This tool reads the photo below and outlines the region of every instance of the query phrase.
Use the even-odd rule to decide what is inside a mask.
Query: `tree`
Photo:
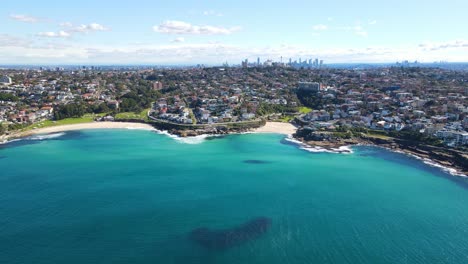
[[[57,120],[65,119],[66,118],[77,118],[82,116],[87,113],[89,109],[86,105],[79,103],[70,103],[72,104],[63,105],[59,106],[54,112],[54,118]]]
[[[15,102],[19,100],[20,99],[16,96],[12,94],[3,92],[0,92],[0,101],[4,101]]]

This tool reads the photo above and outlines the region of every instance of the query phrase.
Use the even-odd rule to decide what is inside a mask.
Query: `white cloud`
[[[58,32],[41,32],[37,34],[37,36],[51,38],[67,38],[71,36],[71,34],[65,31],[60,31]]]
[[[10,17],[11,19],[23,22],[30,23],[36,23],[41,21],[43,20],[37,17],[27,15],[17,14],[11,14]]]
[[[208,11],[204,11],[203,14],[203,15],[208,16],[214,16],[221,17],[224,15],[221,13],[217,12],[213,10],[206,10]]]
[[[240,27],[236,27],[228,28],[212,26],[205,25],[201,26],[192,25],[192,24],[180,21],[176,21],[170,20],[171,21],[166,21],[159,25],[152,28],[156,32],[167,34],[182,34],[205,35],[228,35],[240,30]]]
[[[69,27],[67,28],[72,27],[73,27],[73,24],[70,22],[63,22],[59,24],[59,26],[64,27]]]
[[[57,32],[51,31],[45,32],[41,32],[37,34],[36,35],[40,37],[53,38],[67,38],[77,33],[88,33],[100,31],[106,31],[110,30],[110,29],[102,25],[97,23],[93,23],[89,24],[88,25],[84,24],[78,26],[74,26],[72,23],[68,22],[63,22],[65,23],[61,23],[58,25],[64,29]]]
[[[468,48],[468,40],[454,40],[456,41],[444,42],[428,42],[420,44],[419,47],[423,49],[425,51],[433,51],[446,49],[459,48]]]
[[[185,42],[185,38],[181,37],[178,37],[174,39],[170,42],[175,43],[180,43]]]
[[[468,40],[451,41],[440,43],[425,43],[418,46],[382,47],[370,47],[354,49],[346,48],[325,48],[319,49],[295,45],[255,46],[242,46],[217,43],[192,44],[181,42],[177,42],[165,45],[156,45],[149,43],[137,43],[122,45],[93,45],[88,43],[78,44],[74,42],[64,44],[53,41],[48,43],[43,39],[24,39],[8,35],[0,35],[0,61],[7,63],[18,62],[25,63],[49,63],[53,61],[59,63],[98,63],[111,64],[115,63],[142,64],[196,64],[200,63],[217,64],[227,61],[231,63],[238,63],[243,59],[255,60],[257,58],[279,60],[282,55],[284,61],[290,58],[317,58],[324,59],[326,63],[341,62],[392,62],[402,60],[435,61],[443,60],[452,61],[468,61]]]
[[[335,19],[333,17],[329,17],[328,16],[327,21],[333,21]]]
[[[109,31],[110,29],[100,24],[96,23],[92,23],[87,25],[85,24],[84,24],[74,27],[75,26],[71,26],[72,28],[68,31],[74,32],[87,33],[99,31]],[[70,25],[72,24],[68,24],[66,25]]]
[[[313,30],[318,31],[324,31],[328,29],[328,26],[327,25],[319,24],[314,26],[313,25]]]
[[[369,25],[373,25],[377,24],[377,21],[375,20],[371,20],[373,21],[369,21],[368,25],[369,23]]]

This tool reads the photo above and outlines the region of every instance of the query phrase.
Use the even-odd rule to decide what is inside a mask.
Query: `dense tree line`
[[[7,101],[12,102],[16,102],[20,99],[18,97],[12,94],[8,93],[0,92],[0,101]]]
[[[324,106],[328,104],[338,104],[342,102],[342,100],[335,98],[325,98],[321,96],[321,94],[316,93],[307,91],[305,90],[298,89],[296,93],[297,96],[302,105],[306,106],[313,109],[323,109]]]
[[[54,111],[54,119],[59,120],[67,118],[77,118],[82,116],[88,113],[107,113],[111,112],[111,110],[106,103],[102,103],[98,105],[91,105],[79,102],[75,102],[77,103],[72,103],[64,105],[57,107]]]
[[[271,104],[261,103],[257,109],[257,115],[262,116],[263,116],[276,113],[286,113],[297,112],[299,108],[295,107],[286,105],[272,104]]]
[[[71,104],[61,105],[55,109],[54,113],[54,117],[56,120],[60,120],[66,118],[77,118],[82,116],[87,113],[88,113],[88,108],[85,104],[79,103],[69,103]]]
[[[161,97],[161,93],[150,88],[149,85],[145,86],[139,86],[141,85],[131,88],[131,92],[127,93],[120,98],[121,100],[120,108],[122,112],[140,112],[144,109],[150,107],[152,102],[156,101],[157,99]]]

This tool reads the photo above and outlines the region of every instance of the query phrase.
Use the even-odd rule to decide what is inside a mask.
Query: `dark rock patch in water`
[[[258,160],[245,160],[242,162],[250,164],[266,164],[271,163],[270,161]]]
[[[189,239],[207,249],[214,250],[225,250],[245,243],[252,240],[256,239],[265,234],[271,225],[271,219],[266,217],[259,217],[238,226],[232,228],[220,230],[211,230],[205,227],[194,229],[189,235]]]

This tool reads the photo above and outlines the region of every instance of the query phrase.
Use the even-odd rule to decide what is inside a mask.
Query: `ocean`
[[[468,181],[427,165],[412,157],[375,147],[353,147],[352,154],[315,153],[304,150],[277,134],[249,134],[207,138],[178,139],[150,131],[116,129],[76,131],[22,140],[0,146],[0,263],[10,264],[19,263],[216,263],[370,263],[468,263]]]

